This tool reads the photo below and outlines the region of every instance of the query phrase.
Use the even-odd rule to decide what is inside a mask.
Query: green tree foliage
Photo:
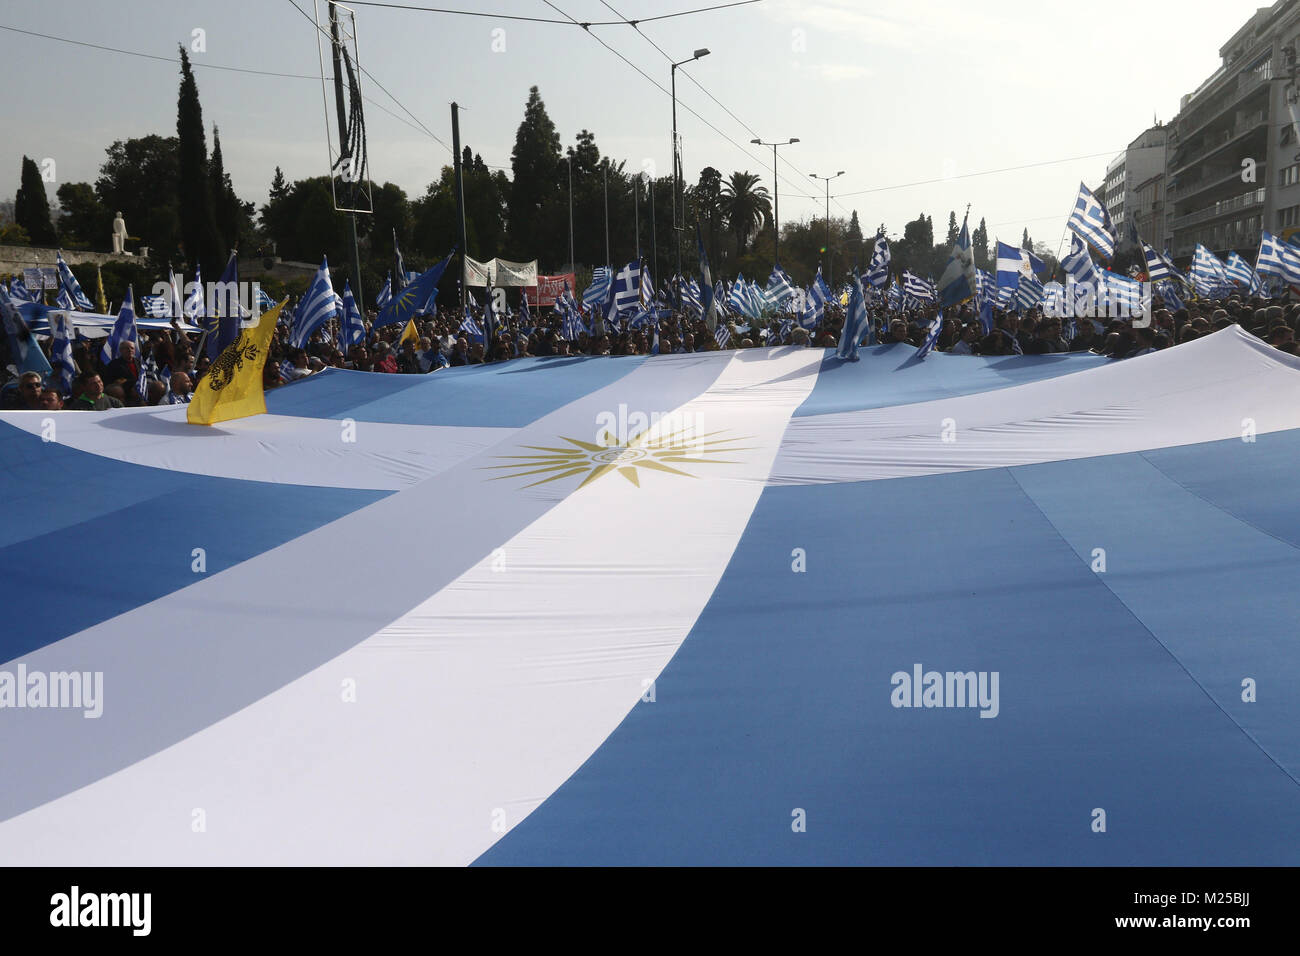
[[[507,258],[522,260],[536,258],[550,241],[552,234],[543,230],[547,218],[554,218],[559,195],[561,143],[559,134],[548,114],[536,86],[530,90],[523,120],[518,128],[512,159],[513,182],[508,201],[508,221]]]
[[[254,231],[253,217],[254,204],[242,202],[235,192],[231,178],[225,171],[218,130],[214,125],[212,155],[210,163],[210,187],[213,197],[214,217],[223,252],[227,254],[230,249],[238,248],[246,254],[252,250]]]
[[[1024,230],[1023,235],[1021,248],[1025,250],[1033,251],[1034,247],[1026,227]]]
[[[105,150],[107,155],[94,188],[110,219],[118,211],[122,212],[130,235],[139,237],[142,245],[148,246],[155,257],[164,260],[170,257],[179,258],[180,229],[178,140],[174,137],[149,136],[115,142]],[[92,243],[96,247],[109,247],[106,232],[104,237]]]
[[[952,246],[956,243],[959,237],[959,225],[954,211],[950,211],[946,243],[948,249],[951,250]]]
[[[57,194],[61,210],[58,226],[61,244],[64,248],[97,250],[111,248],[110,239],[112,215],[104,205],[90,183],[66,183],[59,186]]]
[[[990,261],[988,231],[985,221],[982,217],[979,224],[972,234],[972,243],[973,257],[977,267],[986,271],[990,271]]]
[[[55,244],[56,238],[44,185],[36,162],[24,155],[22,159],[20,186],[15,199],[15,221],[28,235],[32,244],[40,246],[51,246]]]
[[[190,268],[201,262],[205,275],[218,275],[225,264],[223,244],[216,223],[207,152],[205,131],[198,91],[186,49],[181,45],[181,79],[178,96],[177,123],[178,147],[178,187],[181,241]]]

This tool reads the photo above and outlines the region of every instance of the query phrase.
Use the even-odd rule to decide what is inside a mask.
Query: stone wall
[[[55,266],[58,249],[11,245],[0,245],[0,277],[6,276],[21,275],[23,269],[39,266]],[[143,262],[138,256],[74,250],[63,250],[63,258],[69,265],[90,264],[102,265],[109,262]]]

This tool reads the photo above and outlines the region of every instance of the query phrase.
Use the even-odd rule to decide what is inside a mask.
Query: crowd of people
[[[834,349],[840,342],[845,312],[832,302],[814,328],[805,329],[789,316],[758,323],[725,315],[712,332],[703,319],[675,311],[660,318],[657,328],[595,323],[595,328],[566,336],[566,323],[554,312],[540,316],[532,326],[520,323],[518,315],[499,320],[490,351],[483,340],[463,330],[464,314],[459,308],[441,308],[414,321],[412,327],[396,324],[372,328],[375,315],[371,312],[365,342],[345,349],[339,346],[337,321],[316,331],[304,348],[293,348],[287,323],[276,329],[263,377],[268,390],[331,368],[390,374],[427,374],[445,368],[508,361],[522,357],[672,354],[781,345]],[[1299,354],[1300,304],[1287,297],[1268,299],[1244,294],[1221,300],[1194,299],[1172,311],[1156,296],[1150,325],[1138,328],[1131,320],[1060,319],[1036,309],[1023,312],[994,310],[992,329],[987,331],[972,302],[947,310],[934,350],[958,355],[1031,355],[1087,351],[1120,360],[1168,348],[1237,323],[1284,353]],[[32,371],[16,377],[6,369],[0,404],[7,409],[98,410],[128,406],[186,404],[211,364],[199,336],[173,325],[170,330],[139,330],[139,345],[123,340],[115,357],[106,362],[100,354],[102,339],[81,339],[72,346],[77,373],[68,390]],[[871,340],[878,344],[923,345],[937,311],[934,307],[898,313],[881,308],[871,309]],[[48,355],[50,342],[38,338]]]

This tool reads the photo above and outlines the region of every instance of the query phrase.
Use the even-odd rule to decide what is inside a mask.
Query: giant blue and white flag
[[[323,257],[322,262],[311,284],[297,305],[294,315],[290,333],[290,344],[295,348],[305,348],[310,341],[314,332],[335,316],[337,309],[336,299],[330,276],[327,257]]]
[[[1102,255],[1108,258],[1114,255],[1116,238],[1114,228],[1106,208],[1081,181],[1075,205],[1067,224],[1070,230],[1094,248]]]

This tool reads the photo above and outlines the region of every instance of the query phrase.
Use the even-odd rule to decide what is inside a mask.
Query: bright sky
[[[461,138],[491,165],[507,167],[530,85],[537,85],[566,147],[582,127],[594,132],[601,150],[635,168],[670,171],[671,97],[596,41],[598,36],[667,90],[670,62],[649,40],[678,61],[707,46],[712,54],[678,72],[678,120],[688,181],[704,166],[756,171],[771,188],[771,149],[750,145],[750,139],[802,141],[780,151],[780,213],[783,221],[823,215],[826,187],[807,175],[846,172],[831,184],[831,215],[857,209],[866,234],[883,221],[892,235],[923,210],[944,230],[950,208],[987,219],[991,235],[1018,242],[1023,228],[1055,248],[1080,179],[1097,188],[1108,161],[1157,117],[1168,123],[1187,94],[1219,67],[1218,49],[1260,6],[1248,0],[1091,0],[1083,8],[1073,3],[1024,4],[930,0],[893,4],[853,0],[765,0],[641,25],[641,37],[629,26],[581,27],[356,5],[364,94],[405,121],[366,104],[372,177],[397,183],[414,199],[450,160],[449,147],[416,128],[403,107],[446,144],[451,142],[449,103],[462,104]],[[167,58],[202,29],[207,51],[192,53],[206,123],[219,125],[226,167],[241,198],[263,203],[276,164],[291,179],[326,173],[325,122],[315,28],[292,4],[312,13],[312,0],[8,0],[0,10],[0,25]],[[58,181],[93,181],[113,139],[175,133],[178,65],[0,30],[0,56],[10,80],[10,119],[0,151],[0,195],[11,199],[17,189],[21,155],[55,159]],[[592,21],[648,17],[712,5],[715,0],[477,0],[422,0],[429,5],[530,17]],[[211,68],[216,66],[305,75],[312,79],[263,76]],[[1036,168],[971,176],[1034,163]]]

